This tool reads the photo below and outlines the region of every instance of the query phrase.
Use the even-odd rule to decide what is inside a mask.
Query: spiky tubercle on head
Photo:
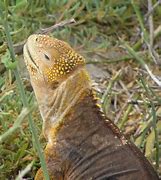
[[[62,53],[60,57],[59,58],[55,60],[54,64],[50,67],[45,69],[44,74],[45,72],[45,76],[46,75],[49,82],[52,82],[73,72],[78,66],[86,64],[84,58],[72,50],[66,49],[62,49]]]

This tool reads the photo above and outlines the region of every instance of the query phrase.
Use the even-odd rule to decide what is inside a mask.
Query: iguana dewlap
[[[24,58],[30,75],[31,81],[39,106],[40,111],[43,119],[43,131],[48,143],[45,152],[46,161],[50,177],[51,180],[134,180],[155,180],[159,178],[153,168],[136,146],[130,142],[128,142],[115,125],[104,117],[96,103],[97,103],[91,87],[91,83],[87,72],[85,68],[85,61],[83,57],[78,54],[66,43],[57,39],[44,35],[31,35],[28,39],[24,47]],[[43,175],[41,169],[37,173],[35,179],[38,180],[43,179]]]

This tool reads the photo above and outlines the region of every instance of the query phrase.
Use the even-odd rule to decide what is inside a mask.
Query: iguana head
[[[34,81],[39,81],[37,82],[42,83],[44,82],[50,84],[58,84],[65,79],[70,75],[78,68],[85,64],[85,62],[84,58],[75,52],[68,44],[63,41],[51,37],[46,35],[42,35],[34,34],[36,35],[31,35],[28,39],[24,47],[24,57],[30,76]]]

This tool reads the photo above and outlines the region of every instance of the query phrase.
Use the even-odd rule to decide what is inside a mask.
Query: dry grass
[[[2,10],[2,15],[0,18],[0,55],[1,60],[0,69],[1,74],[0,79],[0,175],[0,179],[15,179],[20,171],[24,170],[25,177],[33,177],[37,169],[40,165],[37,155],[36,149],[33,145],[28,123],[26,118],[22,118],[22,122],[20,126],[16,126],[16,129],[3,138],[9,128],[14,127],[17,121],[23,112],[22,90],[18,89],[15,79],[15,68],[21,76],[21,81],[25,90],[25,98],[29,105],[27,112],[30,111],[35,101],[31,86],[24,70],[22,56],[22,49],[23,43],[29,35],[42,29],[52,26],[60,21],[75,18],[76,23],[57,28],[50,34],[70,43],[77,51],[86,57],[88,64],[92,64],[100,68],[108,74],[108,77],[101,78],[97,79],[94,85],[102,101],[102,106],[105,112],[137,146],[141,149],[157,170],[161,173],[161,152],[159,151],[161,147],[161,95],[160,90],[161,86],[160,81],[161,73],[160,69],[161,59],[160,40],[161,28],[160,24],[161,12],[161,8],[156,1],[138,1],[116,0],[112,1],[106,0],[102,1],[64,0],[60,1],[56,0],[52,1],[48,0],[43,1],[39,0],[33,1],[20,0],[14,1],[10,0],[8,4],[0,3]],[[14,48],[10,47],[12,49],[9,53],[9,48],[6,44],[8,40],[4,29],[2,16],[7,18],[10,32]],[[41,120],[38,109],[30,113],[36,125],[35,129],[41,134]],[[13,60],[12,50],[14,50],[16,61]],[[44,140],[41,135],[40,142],[45,145]]]

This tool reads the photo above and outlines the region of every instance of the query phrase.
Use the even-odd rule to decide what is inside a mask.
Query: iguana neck
[[[61,83],[57,88],[53,90],[45,85],[45,84],[41,86],[41,87],[31,80],[39,106],[41,114],[42,117],[44,122],[43,125],[44,133],[46,137],[48,133],[48,130],[55,126],[59,127],[60,125],[64,120],[64,118],[74,107],[87,93],[91,87],[89,77],[85,69],[84,68],[80,68],[75,71],[68,79]]]

